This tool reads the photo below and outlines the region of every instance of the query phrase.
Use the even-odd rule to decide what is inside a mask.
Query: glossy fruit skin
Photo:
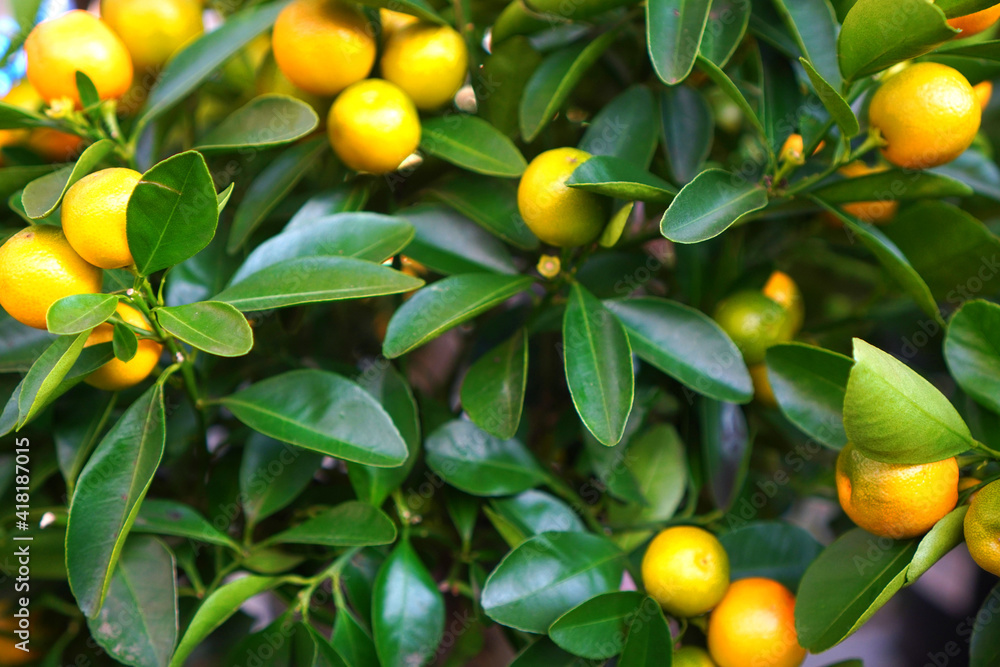
[[[306,92],[293,84],[278,67],[272,52],[268,51],[257,66],[255,80],[255,91],[257,95],[274,94],[288,95],[309,104],[321,118],[328,113],[331,100]]]
[[[322,96],[333,96],[355,83],[367,77],[375,61],[376,44],[363,13],[355,7],[339,0],[295,0],[281,11],[275,23],[272,35],[272,48],[277,64],[288,79],[303,91]]]
[[[955,38],[965,38],[979,33],[993,26],[1000,18],[1000,3],[984,10],[963,16],[953,18],[948,20],[948,24],[952,27],[963,31]]]
[[[162,352],[162,345],[154,340],[140,338],[135,356],[126,363],[116,358],[109,361],[88,376],[85,382],[93,387],[108,391],[117,391],[133,386],[148,377],[156,365]],[[132,306],[119,302],[116,311],[119,317],[129,324],[151,332],[152,327],[142,314]],[[113,326],[109,323],[104,323],[95,328],[85,343],[85,347],[113,341]]]
[[[62,206],[62,225],[67,238],[75,250],[88,262],[98,267],[107,269],[127,267],[134,263],[128,244],[126,232],[126,210],[130,196],[142,176],[139,172],[124,168],[109,168],[88,175],[73,185],[65,194]]]
[[[642,562],[643,583],[648,594],[656,600],[667,613],[682,618],[698,616],[709,611],[721,600],[729,585],[729,560],[726,551],[715,536],[701,528],[686,526],[679,526],[666,529],[658,534],[648,546]]]
[[[864,222],[877,225],[886,224],[896,217],[899,207],[899,202],[895,200],[888,200],[880,201],[873,201],[853,202],[841,205],[840,208],[846,212]],[[838,170],[841,175],[852,178],[885,171],[887,167],[881,166],[871,167],[859,160],[848,164]]]
[[[869,121],[871,126],[878,129],[888,143],[881,151],[888,161],[906,169],[922,169],[940,165],[955,159],[971,145],[978,131],[981,120],[981,108],[975,93],[966,78],[953,68],[936,63],[922,62],[913,65],[890,77],[873,95],[869,109]]]
[[[765,295],[784,307],[787,312],[786,329],[784,335],[789,339],[794,338],[801,328],[804,318],[804,299],[795,281],[787,274],[781,271],[773,271],[762,290]]]
[[[76,294],[101,292],[102,274],[100,269],[89,264],[72,249],[61,229],[48,225],[36,225],[21,230],[0,246],[0,306],[12,317],[22,323],[38,329],[46,329],[46,313],[51,304],[64,297]]]
[[[379,9],[382,38],[387,38],[395,32],[419,21],[419,19],[415,16],[384,8]]]
[[[763,363],[767,349],[777,343],[786,342],[791,339],[788,310],[759,290],[745,290],[733,294],[721,302],[716,309],[714,318],[741,351],[747,364],[754,365]]]
[[[557,148],[542,153],[531,161],[521,178],[518,190],[518,206],[522,217],[529,228],[542,242],[555,246],[568,247],[583,245],[594,241],[604,229],[608,219],[607,203],[598,195],[566,186],[565,182],[577,167],[591,158],[589,153],[573,148]]]
[[[993,89],[992,81],[983,81],[973,86],[973,89],[979,102],[982,111],[986,110],[992,97]]]
[[[331,107],[328,117],[328,133],[333,149],[345,164],[354,170],[376,174],[384,174],[396,170],[402,161],[416,150],[420,142],[421,128],[416,108],[406,94],[392,83],[378,79],[369,79],[352,85],[339,96]]]
[[[465,41],[452,27],[423,23],[416,23],[394,31],[387,40],[380,63],[383,77],[401,88],[411,98],[419,110],[434,110],[450,102],[466,80],[468,65],[468,55]]]
[[[939,520],[955,508],[958,500],[959,469],[955,457],[931,463],[908,465],[881,462],[867,457],[849,442],[839,453],[836,465],[836,483],[839,501],[846,514],[860,527],[875,535],[899,539],[907,539],[924,534]]]
[[[675,651],[673,656],[672,667],[716,667],[709,654],[705,651],[697,647],[685,646]]]
[[[1000,577],[1000,484],[994,481],[981,488],[973,494],[964,521],[964,533],[967,546],[974,561],[983,569]]]
[[[83,71],[94,84],[101,99],[115,99],[128,91],[133,75],[132,60],[124,43],[104,22],[83,10],[75,10],[38,24],[31,32],[25,43],[27,58],[27,78],[43,99],[49,102],[61,98],[70,98],[77,106],[81,104],[75,78],[76,71]]]
[[[779,582],[763,578],[750,578],[733,582],[723,599],[709,617],[708,644],[712,659],[720,667],[799,667],[806,657],[806,651],[798,644],[794,616],[795,596]]]
[[[201,0],[101,0],[101,17],[119,36],[126,46],[137,69],[162,67],[175,53],[204,32]]]

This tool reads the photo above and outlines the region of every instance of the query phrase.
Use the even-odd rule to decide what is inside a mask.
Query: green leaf
[[[615,246],[620,239],[631,217],[636,202],[627,202],[614,213],[598,239],[598,244],[603,248],[610,248]]]
[[[948,18],[953,18],[958,16],[962,16],[987,9],[995,5],[989,0],[937,0],[936,5],[941,8]]]
[[[231,304],[243,312],[267,310],[309,303],[352,299],[411,291],[423,285],[423,281],[380,265],[349,257],[313,256],[281,261],[254,273],[216,295],[212,300]]]
[[[494,235],[512,245],[525,250],[538,249],[539,241],[521,218],[517,202],[517,185],[506,179],[496,179],[464,172],[459,172],[437,182],[426,191],[428,195],[446,204],[475,222]]]
[[[850,202],[885,201],[906,201],[971,195],[974,191],[967,184],[950,177],[922,171],[911,172],[898,169],[893,169],[851,178],[844,178],[818,188],[811,193],[831,204],[838,204]]]
[[[554,531],[561,532],[586,532],[586,527],[578,514],[567,504],[548,493],[533,488],[515,496],[492,500],[490,505],[493,511],[507,521],[523,535],[528,537]]]
[[[310,134],[319,124],[318,116],[311,106],[297,99],[285,95],[269,94],[256,97],[216,125],[195,144],[194,148],[202,152],[235,151],[248,148],[261,149],[289,143]]]
[[[761,67],[761,93],[758,111],[765,130],[766,143],[769,157],[778,153],[794,128],[794,123],[804,108],[803,90],[798,83],[796,73],[790,61],[765,44],[760,46]]]
[[[341,213],[357,213],[362,211],[367,203],[370,195],[370,185],[362,180],[350,183],[346,183],[313,195],[299,208],[285,226],[284,231],[290,231],[299,227],[307,227],[320,220]]]
[[[415,235],[412,241],[406,248],[406,255],[437,272],[446,274],[478,272],[489,272],[515,274],[517,270],[508,248],[498,239],[464,216],[444,206],[432,204],[420,204],[397,212],[414,226]]]
[[[618,662],[619,667],[641,667],[655,664],[661,667],[671,667],[674,643],[669,626],[658,603],[650,597],[646,597],[641,604],[641,612],[632,621],[622,654]]]
[[[115,358],[123,362],[127,362],[132,360],[138,352],[138,339],[134,332],[127,326],[121,323],[114,323],[112,343]]]
[[[862,453],[876,460],[907,465],[939,461],[959,454],[973,447],[974,442],[967,426],[951,403],[933,385],[897,359],[859,339],[854,338],[854,364],[848,381],[844,404],[844,427],[848,438]]]
[[[72,166],[64,164],[56,164],[52,165],[29,165],[0,168],[0,200],[7,200],[11,195],[25,187],[29,183],[38,178],[60,169]]]
[[[445,603],[436,583],[408,541],[403,540],[393,551],[380,568],[373,590],[372,628],[379,661],[384,667],[415,667],[429,662],[435,655],[444,635],[445,623]]]
[[[691,86],[676,86],[663,89],[660,94],[661,123],[667,160],[674,180],[679,183],[688,183],[697,176],[703,163],[707,159],[712,146],[714,135],[714,122],[711,109],[703,94]]]
[[[140,275],[147,275],[182,262],[204,249],[214,237],[218,219],[217,197],[211,174],[203,157],[195,151],[188,151],[173,156],[157,164],[144,174],[130,197],[126,214],[128,243]]]
[[[978,300],[967,303],[956,312],[949,323],[944,343],[944,354],[950,372],[961,388],[983,406],[1000,413],[1000,333],[1000,306],[994,303]]]
[[[26,424],[57,395],[57,390],[76,362],[89,335],[89,330],[73,336],[58,337],[33,364],[24,378],[18,400],[18,429]]]
[[[425,443],[427,465],[447,483],[467,493],[478,496],[497,496],[515,494],[538,485],[546,480],[546,471],[525,446],[517,439],[502,440],[482,430],[470,421],[454,420],[443,425],[428,436]]]
[[[378,8],[385,8],[415,16],[429,22],[440,24],[446,23],[436,12],[433,7],[423,0],[360,0],[360,4],[371,7]]]
[[[163,387],[157,382],[132,404],[101,441],[81,473],[70,505],[66,539],[66,560],[70,586],[82,611],[89,617],[95,617],[101,609],[123,546],[162,457],[166,439]]]
[[[512,438],[517,431],[523,410],[527,378],[528,360],[527,331],[521,328],[512,337],[481,356],[467,371],[461,387],[461,399],[463,408],[474,422],[484,430],[502,439]]]
[[[615,315],[604,307],[600,301],[576,282],[571,287],[563,322],[563,354],[567,380],[574,406],[588,430],[604,445],[613,446],[621,440],[634,399],[634,376],[629,339],[622,324]]]
[[[712,0],[709,16],[700,46],[700,54],[720,68],[725,66],[741,42],[746,32],[751,16],[752,4],[741,0]]]
[[[287,149],[271,161],[254,179],[235,212],[227,244],[227,250],[231,255],[244,245],[257,228],[294,187],[312,168],[319,158],[329,147],[329,141],[323,137],[301,142]]]
[[[800,583],[795,606],[796,630],[799,643],[811,652],[818,653],[833,647],[854,632],[893,596],[905,583],[906,571],[917,549],[917,541],[898,541],[874,536],[858,528],[846,533],[821,553],[807,570]]]
[[[49,125],[51,121],[42,114],[32,110],[0,101],[0,129],[25,129]]]
[[[396,540],[396,527],[386,514],[379,509],[367,503],[356,501],[349,501],[316,513],[305,521],[267,539],[265,543],[311,544],[332,547],[356,547],[390,544]]]
[[[443,279],[421,289],[395,311],[389,323],[383,346],[383,354],[390,359],[398,357],[507,300],[511,297],[528,289],[533,282],[529,277],[486,274],[462,274]]]
[[[342,610],[336,616],[332,643],[338,653],[344,657],[346,663],[351,667],[379,667],[378,659],[373,641],[368,631],[363,628],[350,610]]]
[[[737,347],[716,322],[698,310],[674,301],[652,297],[642,297],[633,299],[605,301],[605,306],[615,314],[625,326],[632,348],[640,358],[697,392],[719,400],[743,403],[749,402],[753,394],[752,381]]]
[[[241,422],[264,435],[337,458],[380,467],[399,466],[407,457],[406,445],[389,416],[373,398],[356,384],[336,374],[318,370],[296,370],[268,378],[220,400]]]
[[[110,392],[88,392],[88,396],[82,397],[72,402],[61,404],[57,407],[53,436],[60,469],[69,489],[74,488],[76,480],[81,469],[102,435],[116,403],[117,394]]]
[[[524,5],[517,1],[513,0],[497,18],[491,31],[491,53],[483,59],[483,64],[474,82],[477,98],[478,113],[507,136],[514,137],[519,133],[518,108],[525,85],[543,57],[532,45],[528,38],[518,34],[508,39],[503,33],[505,20],[511,15],[537,26],[541,21],[529,14]]]
[[[543,634],[560,615],[596,595],[618,589],[624,565],[624,556],[615,545],[603,537],[581,532],[549,532],[529,539],[509,553],[489,576],[482,593],[482,603],[485,613],[498,623],[527,632]]]
[[[788,523],[776,521],[761,521],[743,525],[720,536],[720,540],[730,558],[730,575],[733,580],[751,577],[764,577],[778,581],[794,592],[808,567],[822,551],[823,547],[806,530]]]
[[[775,0],[775,6],[810,64],[807,70],[812,69],[834,90],[841,89],[842,83],[837,53],[838,26],[833,8],[828,0]]]
[[[321,466],[322,456],[301,448],[255,433],[249,437],[243,451],[239,473],[239,486],[241,503],[249,521],[257,523],[289,505],[303,492]]]
[[[35,360],[57,338],[45,331],[25,326],[0,310],[0,373],[26,373]]]
[[[589,661],[562,650],[547,637],[542,637],[531,644],[521,651],[511,663],[509,667],[596,667],[603,665],[605,661]]]
[[[818,97],[830,115],[848,138],[856,136],[860,131],[859,121],[848,103],[840,94],[834,86],[823,77],[809,61],[804,58],[799,59],[806,72]]]
[[[978,194],[1000,202],[1000,169],[992,159],[976,149],[970,149],[951,162],[932,169],[931,172],[950,177],[967,184]]]
[[[142,503],[132,529],[133,533],[147,533],[182,537],[209,544],[224,546],[239,552],[241,548],[239,544],[216,528],[196,510],[187,505],[173,500],[146,498]]]
[[[914,582],[949,552],[964,541],[964,519],[968,509],[968,504],[958,507],[942,518],[932,527],[930,531],[919,540],[918,547],[907,570],[906,583],[908,585]]]
[[[158,322],[164,330],[195,348],[218,356],[229,357],[243,356],[253,348],[253,332],[244,315],[235,307],[227,303],[210,301],[178,306],[157,308],[154,312]]]
[[[109,139],[104,139],[91,144],[82,152],[74,165],[62,168],[35,179],[25,186],[21,196],[21,201],[27,215],[33,219],[41,219],[53,214],[58,207],[67,190],[75,183],[95,169],[115,148],[115,143]]]
[[[615,525],[648,524],[667,520],[674,516],[684,496],[688,481],[687,464],[684,445],[674,428],[666,424],[657,424],[637,436],[632,436],[619,464],[625,463],[633,473],[638,490],[645,501],[645,505],[631,504],[623,507],[613,503],[609,508],[609,517]]]
[[[749,430],[746,417],[739,405],[710,399],[699,400],[697,408],[702,435],[701,452],[701,476],[717,506],[730,510],[747,476],[748,457],[752,451]]]
[[[844,398],[853,362],[850,358],[824,349],[802,344],[792,343],[775,345],[766,351],[767,376],[782,413],[794,424],[806,434],[817,441],[835,449],[841,449],[848,441],[843,424],[843,412]]]
[[[230,183],[222,192],[217,193],[217,209],[220,216],[230,199],[235,187],[235,183]]]
[[[720,169],[709,169],[702,172],[679,192],[661,219],[661,233],[668,239],[681,243],[696,243],[710,239],[720,234],[749,213],[756,211],[767,205],[768,201],[767,191],[760,185]]]
[[[1000,583],[991,590],[991,591],[984,601],[981,609],[977,614],[973,628],[970,646],[970,667],[989,667],[996,664],[1000,657],[1000,618],[995,611],[997,600],[1000,596]]]
[[[117,296],[108,294],[76,294],[59,299],[50,306],[46,314],[47,329],[52,333],[63,335],[77,334],[89,330],[106,321],[115,313],[119,300]]]
[[[619,654],[624,647],[626,631],[630,620],[638,615],[645,596],[637,591],[616,591],[593,597],[563,614],[549,627],[549,635],[556,644],[568,652],[588,659],[607,659]]]
[[[178,608],[174,558],[170,550],[157,539],[146,537],[132,537],[125,546],[112,576],[105,604],[98,615],[87,622],[94,640],[118,662],[146,667],[167,667],[173,652],[178,632]]]
[[[951,39],[958,31],[946,25],[944,12],[928,0],[898,0],[888,3],[883,0],[859,0],[850,10],[844,20],[838,42],[840,70],[847,81],[853,81],[878,72],[899,62],[913,58],[928,52],[938,45]]]
[[[737,105],[761,137],[765,137],[765,131],[758,116],[739,89],[720,67],[700,54],[696,61],[699,68]]]
[[[276,586],[281,582],[281,578],[248,576],[227,583],[210,594],[198,608],[180,641],[169,667],[182,667],[194,649],[217,628],[236,612],[249,599]]]
[[[646,4],[646,33],[648,50],[654,70],[661,81],[669,85],[676,85],[685,79],[693,68],[708,18],[712,0],[649,0]]]
[[[668,202],[677,192],[670,184],[633,163],[621,158],[610,156],[596,156],[587,160],[573,171],[566,183],[567,186],[630,201],[638,200],[656,202]]]
[[[423,151],[467,170],[486,175],[515,178],[521,175],[527,166],[525,159],[512,141],[488,122],[478,117],[459,113],[453,113],[423,120],[420,147]]]
[[[648,166],[656,149],[658,131],[656,102],[648,86],[637,85],[629,88],[617,96],[600,109],[587,126],[578,148],[595,156],[608,156],[620,158],[630,163],[644,167]]]
[[[565,47],[547,56],[532,74],[527,83],[519,107],[519,124],[521,135],[526,142],[532,142],[548,124],[586,73],[597,61],[618,35],[618,29],[612,29],[587,43]]]

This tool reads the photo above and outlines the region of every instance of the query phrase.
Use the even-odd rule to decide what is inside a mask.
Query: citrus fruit
[[[309,104],[321,117],[327,113],[330,105],[330,100],[304,91],[293,84],[278,67],[272,52],[268,51],[261,61],[257,68],[255,78],[255,90],[258,95],[271,94],[281,94],[290,96]],[[226,111],[228,114],[228,107],[223,107]]]
[[[29,130],[0,130],[0,147],[9,145],[24,144],[31,150],[49,161],[67,161],[81,151],[83,139],[76,135],[49,128],[42,127]],[[12,87],[2,101],[8,104],[32,111],[39,111],[45,102],[27,80],[22,80]]]
[[[873,95],[869,109],[870,126],[880,131],[887,144],[881,151],[892,164],[909,169],[922,169],[944,164],[956,158],[970,146],[980,126],[981,109],[976,95],[966,78],[955,69],[938,63],[922,62],[913,65],[890,77]]]
[[[379,9],[380,20],[383,37],[387,38],[393,33],[420,20],[415,16],[384,8]]]
[[[953,18],[948,20],[948,24],[952,27],[962,31],[956,38],[962,38],[974,35],[984,31],[994,25],[1000,17],[1000,3],[989,8],[970,14]]]
[[[70,98],[78,107],[81,103],[76,83],[76,72],[80,71],[87,75],[93,83],[101,99],[116,99],[128,90],[132,80],[133,68],[129,53],[123,42],[104,22],[83,10],[75,10],[40,23],[31,30],[25,43],[28,81],[48,103],[58,98]]]
[[[849,443],[840,451],[836,466],[836,484],[840,503],[845,512],[857,525],[871,533],[896,539],[905,539],[924,534],[938,521],[957,506],[959,467],[954,457],[931,463],[907,465],[876,461],[857,450],[853,443]]]
[[[203,32],[202,8],[200,0],[100,0],[101,18],[119,35],[129,52],[136,68],[154,68],[163,66],[171,56]]]
[[[992,96],[993,88],[991,81],[983,81],[973,86],[973,89],[979,102],[981,110],[985,111],[988,106]]]
[[[803,137],[799,134],[793,133],[785,141],[779,153],[779,157],[782,161],[786,160],[790,160],[798,164],[804,164],[804,142]],[[813,152],[813,155],[820,152],[825,146],[825,142],[821,141]]]
[[[958,481],[957,488],[958,492],[960,492],[979,486],[983,481],[975,477],[968,476],[966,477],[960,477]]]
[[[767,366],[763,363],[752,365],[748,368],[754,388],[754,399],[766,407],[774,408],[778,405],[769,380]]]
[[[880,200],[853,202],[841,205],[841,209],[862,221],[873,224],[885,224],[889,222],[896,216],[899,206],[898,200]],[[859,160],[848,164],[839,169],[839,173],[848,178],[858,177],[881,172],[886,170],[886,166],[879,166],[871,167]]]
[[[804,319],[804,303],[802,295],[795,281],[787,274],[781,271],[773,271],[762,290],[764,294],[781,305],[787,310],[786,334],[789,339],[794,337],[799,332]]]
[[[594,241],[601,233],[607,221],[607,209],[605,201],[598,195],[566,186],[566,181],[575,169],[592,157],[589,153],[573,148],[559,148],[544,152],[533,159],[521,177],[517,195],[520,214],[531,231],[543,242],[562,247],[582,245]]]
[[[675,651],[673,655],[672,667],[716,667],[709,654],[702,649],[696,647],[686,646]]]
[[[418,109],[433,110],[451,101],[465,81],[468,64],[468,54],[465,42],[459,33],[449,26],[415,23],[395,31],[388,37],[380,63],[383,77],[399,86],[413,101]]]
[[[130,266],[133,262],[126,235],[126,210],[130,196],[142,176],[139,172],[124,168],[110,168],[95,172],[81,179],[66,191],[62,205],[62,225],[67,238],[75,250],[88,262],[99,267],[109,269]]]
[[[345,164],[353,169],[374,174],[384,174],[395,170],[403,160],[416,150],[420,142],[421,128],[417,111],[412,102],[400,88],[386,80],[370,79],[353,84],[337,97],[328,114],[328,133],[333,149]]]
[[[719,303],[714,316],[721,328],[726,332],[741,351],[747,364],[752,365],[763,363],[767,348],[775,344],[790,340],[789,313],[787,309],[761,291],[753,290],[745,290],[735,293]]]
[[[332,96],[366,77],[374,64],[376,49],[374,37],[368,32],[368,22],[360,10],[339,0],[295,0],[281,11],[275,23],[272,35],[272,48],[277,64],[290,81],[303,90],[320,96]]]
[[[763,578],[749,578],[733,582],[722,600],[711,614],[708,625],[708,643],[710,654],[718,667],[797,667],[805,660],[806,652],[798,643],[794,618],[795,597],[787,588],[778,582]]]
[[[89,385],[108,391],[117,391],[133,386],[146,378],[155,367],[162,352],[162,344],[150,339],[139,339],[136,355],[127,362],[115,358],[109,361],[88,376],[85,381]],[[146,331],[152,331],[150,324],[140,312],[131,306],[120,302],[116,310],[118,316],[128,324]],[[109,323],[104,323],[95,328],[85,342],[85,347],[112,341],[114,327]]]
[[[1000,483],[994,481],[988,484],[975,493],[970,502],[968,511],[964,519],[964,535],[970,553],[974,561],[985,570],[1000,577]]]
[[[35,328],[46,329],[46,312],[54,302],[64,297],[76,294],[100,292],[102,285],[102,271],[79,256],[70,245],[60,228],[47,225],[36,225],[24,229],[12,236],[0,248],[0,306],[12,317],[22,323]]]
[[[721,600],[729,585],[729,560],[726,551],[715,536],[701,528],[686,526],[679,526],[663,530],[650,542],[642,561],[642,576],[646,591],[671,615],[684,618],[701,615],[712,609]]]

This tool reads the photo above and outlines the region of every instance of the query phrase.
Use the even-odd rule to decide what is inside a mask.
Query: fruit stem
[[[976,440],[973,440],[973,448],[983,452],[989,455],[995,459],[1000,459],[1000,451],[995,450],[991,448],[985,444]]]

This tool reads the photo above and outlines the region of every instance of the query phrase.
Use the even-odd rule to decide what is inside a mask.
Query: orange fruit
[[[568,187],[565,183],[576,168],[591,158],[590,153],[574,148],[557,148],[542,153],[533,159],[522,175],[517,193],[519,211],[527,226],[542,242],[562,247],[583,245],[594,241],[603,230],[608,218],[607,202],[601,197],[593,193]]]
[[[952,27],[963,31],[955,38],[962,38],[974,35],[984,31],[994,25],[1000,17],[1000,3],[987,9],[967,15],[952,18],[948,20],[948,24]]]
[[[330,100],[304,91],[293,84],[278,67],[272,53],[268,51],[257,67],[255,79],[255,90],[258,95],[271,94],[281,94],[293,97],[308,104],[322,117],[329,111]]]
[[[416,150],[420,142],[421,128],[417,111],[412,102],[400,88],[385,80],[370,79],[352,85],[337,97],[328,114],[328,132],[332,147],[344,163],[353,169],[374,174],[383,174],[396,170],[402,161]]]
[[[993,88],[991,81],[983,81],[973,86],[973,89],[979,102],[981,110],[985,111],[988,106],[992,96]]]
[[[969,477],[959,477],[957,488],[958,492],[962,492],[980,485],[983,481],[977,478],[969,476]]]
[[[838,455],[836,467],[836,484],[840,503],[845,512],[857,525],[873,534],[898,539],[907,539],[924,534],[939,520],[955,508],[958,500],[959,469],[955,457],[931,463],[908,465],[881,462],[867,457],[849,442]]]
[[[721,600],[729,585],[729,560],[725,549],[714,535],[700,528],[688,526],[679,526],[663,530],[649,544],[642,561],[642,577],[647,594],[654,598],[671,615],[682,618],[698,616],[709,611]]]
[[[162,67],[174,54],[204,32],[201,0],[100,0],[101,18],[118,34],[128,50],[137,69],[156,68]]]
[[[125,362],[116,358],[109,361],[88,376],[84,382],[96,388],[109,391],[117,391],[133,386],[148,377],[156,365],[162,352],[162,344],[150,339],[139,339],[137,352],[131,360]],[[152,327],[143,315],[133,307],[120,302],[116,310],[118,316],[128,324],[146,331],[151,331]],[[103,323],[93,330],[85,343],[85,347],[113,341],[113,324]]]
[[[793,338],[799,331],[804,319],[804,304],[802,295],[795,281],[787,274],[781,271],[773,271],[762,290],[765,295],[778,303],[786,309],[788,315],[786,323],[787,330],[786,334],[789,339]]]
[[[744,290],[735,293],[720,302],[716,309],[714,319],[729,336],[741,351],[747,364],[754,365],[763,363],[767,349],[777,343],[785,342],[791,339],[790,315],[787,309],[761,291],[753,290]]]
[[[420,20],[415,16],[384,8],[380,8],[379,13],[383,38],[387,38],[393,33]]]
[[[878,129],[888,144],[881,151],[892,164],[909,169],[923,169],[943,164],[955,159],[971,145],[980,126],[981,110],[977,97],[967,79],[955,69],[938,63],[922,62],[913,65],[892,76],[881,85],[872,98],[869,110],[870,127]]]
[[[387,80],[396,84],[411,98],[419,110],[434,110],[451,101],[465,82],[468,65],[468,56],[466,43],[459,33],[449,26],[420,23],[415,23],[394,31],[389,37],[380,62],[382,75]]]
[[[83,10],[74,10],[36,25],[29,34],[25,43],[27,59],[27,79],[47,102],[62,98],[69,98],[81,106],[75,75],[78,70],[84,72],[94,84],[101,100],[121,97],[129,88],[134,73],[131,58],[123,42],[104,22]]]
[[[100,269],[89,264],[74,251],[60,228],[47,225],[36,225],[24,229],[10,237],[0,248],[0,306],[13,318],[26,325],[40,329],[46,329],[46,311],[56,301],[67,296],[84,293],[99,293],[102,287],[102,273]]]
[[[725,596],[710,616],[708,626],[708,644],[711,655],[718,667],[799,667],[806,657],[806,651],[798,643],[794,617],[795,596],[779,582],[763,578],[749,578],[733,582]]]
[[[76,135],[49,128],[37,128],[30,130],[0,130],[0,147],[10,145],[23,144],[48,161],[67,161],[77,156],[83,146],[84,140]],[[12,87],[2,101],[8,104],[32,111],[39,111],[45,102],[27,80],[22,80]]]
[[[62,225],[67,238],[75,250],[87,261],[96,266],[107,269],[126,267],[134,263],[129,249],[126,231],[126,210],[130,196],[142,176],[139,172],[124,168],[109,168],[92,173],[75,183],[65,194],[62,205]]]
[[[281,11],[275,23],[272,35],[272,49],[278,66],[291,82],[305,91],[322,96],[333,96],[354,83],[367,77],[375,61],[376,45],[364,14],[356,7],[337,0],[295,0]]]
[[[969,508],[964,520],[964,535],[970,554],[978,565],[992,574],[1000,576],[1000,484],[994,481],[982,488],[974,494],[969,504]]]
[[[895,200],[870,201],[854,202],[841,205],[841,209],[862,221],[873,224],[885,224],[889,222],[896,216],[899,206],[899,202]],[[870,167],[862,161],[857,160],[839,169],[839,173],[846,177],[850,178],[862,176],[887,170],[885,166]]]
[[[779,159],[783,161],[790,160],[798,164],[804,164],[804,142],[803,137],[799,134],[793,133],[785,141],[779,153]],[[825,146],[825,142],[821,141],[814,150],[813,155],[820,152]]]

